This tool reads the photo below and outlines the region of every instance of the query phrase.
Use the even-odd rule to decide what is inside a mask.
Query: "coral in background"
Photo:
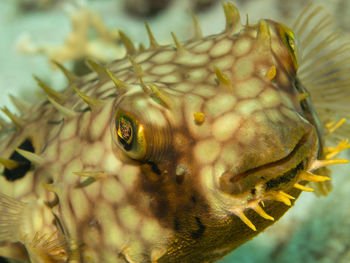
[[[18,9],[24,12],[27,12],[41,10],[47,10],[55,6],[56,4],[61,3],[67,1],[65,0],[17,0]]]
[[[172,0],[124,0],[126,9],[131,13],[140,16],[151,16],[168,7]]]
[[[76,6],[71,5],[68,11],[72,26],[72,31],[67,37],[63,45],[58,45],[38,46],[27,36],[22,37],[17,44],[17,49],[22,52],[32,54],[42,53],[48,56],[49,59],[53,59],[58,62],[74,61],[74,72],[80,75],[86,73],[85,63],[81,63],[87,56],[98,60],[102,62],[106,62],[122,56],[125,51],[120,42],[119,29],[108,29],[105,25],[100,16],[95,13],[85,5],[81,4]]]
[[[161,11],[169,7],[171,3],[175,2],[179,2],[182,0],[128,0],[124,0],[125,6],[129,13],[139,16],[152,16],[157,14]],[[188,1],[189,7],[197,11],[202,11],[208,9],[220,1],[218,0],[191,0],[193,1]]]
[[[199,11],[207,9],[213,6],[213,5],[218,3],[220,1],[216,0],[195,0],[197,1],[193,1],[193,9],[195,10],[199,10]]]

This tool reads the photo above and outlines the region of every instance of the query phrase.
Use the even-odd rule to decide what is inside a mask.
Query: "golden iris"
[[[124,153],[131,158],[137,160],[141,160],[145,157],[147,148],[146,140],[145,135],[144,126],[136,120],[132,114],[119,110],[118,111],[115,116],[115,134],[117,138],[116,143],[122,151],[124,149]]]
[[[295,36],[293,31],[287,27],[281,24],[280,25],[279,29],[280,36],[282,40],[286,46],[292,58],[295,67],[296,69],[298,65],[297,60],[297,53]]]

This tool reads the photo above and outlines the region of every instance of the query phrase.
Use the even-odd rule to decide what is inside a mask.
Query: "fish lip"
[[[258,186],[265,185],[265,190],[281,189],[283,183],[283,188],[289,185],[293,185],[296,180],[297,174],[300,170],[304,170],[309,164],[316,154],[317,151],[315,151],[317,143],[315,132],[309,131],[302,136],[288,155],[276,161],[259,166],[234,175],[227,173],[222,175],[220,179],[220,186],[222,190],[232,195],[237,195],[254,189]]]

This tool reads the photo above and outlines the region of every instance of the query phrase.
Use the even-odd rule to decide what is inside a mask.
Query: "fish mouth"
[[[298,172],[306,168],[313,157],[315,156],[317,147],[317,138],[314,132],[310,131],[302,136],[288,155],[276,161],[259,166],[234,175],[227,173],[223,174],[220,179],[220,186],[223,191],[232,195],[236,195],[244,193],[248,191],[255,192],[257,186],[264,185],[266,191],[277,190],[292,187],[297,180],[297,176]]]

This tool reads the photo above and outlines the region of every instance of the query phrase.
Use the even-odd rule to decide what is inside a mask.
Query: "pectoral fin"
[[[45,234],[41,235],[40,233],[36,233],[33,238],[32,241],[27,243],[26,246],[28,254],[32,263],[62,263],[67,262],[68,258],[66,240],[63,236],[59,236],[57,232],[49,236]]]
[[[54,218],[49,209],[35,200],[33,202],[27,203],[22,202],[0,193],[0,245],[2,242],[5,246],[9,246],[12,243],[20,242],[25,246],[31,263],[59,263],[67,262],[68,258],[68,254],[67,241],[65,237],[61,232],[57,231],[56,227],[52,223],[52,226],[48,225],[36,226],[36,229],[32,228],[36,225],[32,223],[39,217],[46,217],[46,222],[51,222],[51,217]],[[45,228],[45,232],[41,231]]]
[[[26,204],[20,201],[14,199],[3,194],[0,194],[0,242],[14,242],[19,241],[18,231],[21,224],[23,212],[26,206]]]

